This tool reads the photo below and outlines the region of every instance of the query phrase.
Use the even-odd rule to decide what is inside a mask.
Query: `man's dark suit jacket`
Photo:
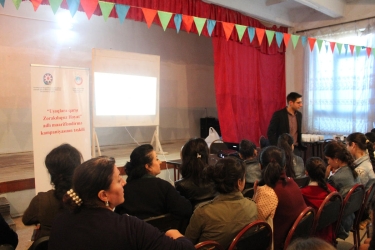
[[[279,136],[284,133],[290,133],[288,115],[287,109],[286,107],[282,109],[275,112],[274,113],[271,119],[268,129],[267,134],[269,141],[271,145],[277,145],[277,141]],[[297,125],[297,132],[298,136],[297,137],[298,147],[304,147],[304,145],[300,142],[302,142],[301,135],[302,117],[302,113],[298,111],[296,111]]]

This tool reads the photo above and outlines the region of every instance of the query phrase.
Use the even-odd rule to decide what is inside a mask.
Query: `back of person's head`
[[[324,155],[332,159],[337,159],[345,163],[351,168],[354,179],[355,178],[359,175],[357,173],[354,169],[355,167],[353,163],[354,163],[354,159],[343,143],[335,141],[330,141],[324,148]]]
[[[348,136],[346,139],[347,142],[349,146],[353,146],[354,143],[362,152],[366,153],[365,151],[367,150],[370,160],[372,164],[373,169],[375,169],[375,164],[374,151],[373,144],[369,138],[365,135],[361,133],[357,132],[349,135]],[[369,133],[371,137],[371,135],[373,133]]]
[[[327,242],[321,239],[313,237],[309,237],[311,238],[299,238],[293,241],[287,248],[287,250],[333,250],[337,249]]]
[[[269,186],[273,188],[278,180],[280,179],[281,175],[285,172],[284,170],[286,162],[285,155],[283,150],[275,146],[270,146],[265,148],[264,148],[260,154],[259,161],[260,159],[260,163],[262,170],[262,180]]]
[[[374,128],[370,131],[373,133],[375,133],[375,128]]]
[[[290,101],[295,102],[297,99],[302,97],[302,95],[298,93],[294,92],[292,92],[288,94],[287,97],[287,103],[289,104]]]
[[[293,160],[293,156],[294,156],[292,148],[293,142],[293,138],[290,134],[286,133],[284,133],[279,136],[277,144],[278,147],[284,150],[286,160],[286,164],[285,168],[286,174],[288,177],[295,178],[296,175],[295,174]]]
[[[323,188],[327,193],[331,193],[327,186],[325,175],[326,167],[324,161],[319,157],[311,157],[306,161],[305,168],[311,180],[311,181],[315,181],[317,182],[319,187]]]
[[[180,170],[183,178],[191,178],[197,185],[202,179],[202,172],[204,168],[208,166],[208,162],[209,152],[208,146],[205,140],[201,138],[193,138],[186,142],[181,151],[181,155],[182,163]]]
[[[374,145],[375,141],[375,133],[371,132],[366,133],[365,135],[369,141],[373,143]]]
[[[233,157],[228,157],[221,159],[213,166],[208,166],[205,170],[206,177],[214,181],[217,192],[225,194],[237,191],[243,191],[239,190],[238,181],[240,180],[244,181],[245,171],[245,165],[242,161],[237,158]]]
[[[239,152],[242,158],[245,159],[245,160],[255,156],[256,150],[256,146],[252,141],[244,139],[243,141],[242,139],[239,145]]]
[[[51,177],[51,184],[53,184],[55,189],[54,194],[58,200],[62,200],[63,195],[71,188],[72,184],[72,179],[73,173],[76,167],[81,164],[83,158],[81,153],[74,147],[69,144],[63,144],[53,149],[46,157],[45,160],[45,164]]]
[[[125,164],[125,171],[128,176],[127,181],[128,182],[129,182],[133,180],[141,178],[143,176],[148,173],[148,172],[145,166],[146,164],[151,165],[153,160],[152,158],[152,154],[151,154],[154,149],[153,149],[152,145],[148,144],[144,144],[137,147],[133,150],[130,156],[130,161]]]
[[[86,161],[77,167],[74,172],[73,179],[73,185],[72,190],[78,195],[82,202],[82,206],[87,207],[103,207],[104,205],[103,201],[99,199],[98,195],[99,191],[104,190],[108,190],[112,182],[113,175],[115,164],[115,159],[111,157],[104,156],[100,156]],[[77,210],[80,206],[69,194],[65,194],[64,198],[64,202],[73,209]]]

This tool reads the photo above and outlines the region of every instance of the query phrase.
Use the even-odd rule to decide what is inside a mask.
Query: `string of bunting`
[[[352,56],[355,50],[357,57],[360,53],[361,49],[365,48],[369,58],[372,53],[375,57],[375,48],[345,44],[292,34],[280,32],[231,23],[175,13],[127,5],[117,4],[110,2],[95,0],[66,0],[71,15],[73,18],[80,5],[81,5],[89,20],[96,10],[98,3],[103,17],[106,22],[114,7],[121,23],[123,23],[130,8],[137,8],[142,10],[148,28],[150,28],[157,13],[160,20],[162,27],[165,31],[173,15],[174,15],[174,22],[178,34],[182,23],[188,33],[194,23],[200,36],[205,24],[209,34],[211,36],[217,22],[221,22],[227,42],[228,41],[235,27],[240,41],[241,41],[246,29],[251,43],[256,35],[259,44],[262,44],[265,35],[269,46],[275,37],[279,48],[283,41],[286,48],[291,39],[294,50],[300,40],[304,48],[308,42],[311,53],[314,49],[316,43],[320,53],[323,43],[327,52],[329,47],[334,54],[335,48],[341,55],[344,46],[346,55],[349,49]],[[57,12],[63,0],[48,0],[54,14]],[[41,4],[43,0],[30,0],[35,12]],[[12,0],[17,10],[23,0]],[[0,0],[0,3],[4,8],[5,0]]]

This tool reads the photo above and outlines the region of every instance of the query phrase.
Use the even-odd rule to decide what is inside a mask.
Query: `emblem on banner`
[[[53,81],[53,78],[52,74],[48,73],[46,73],[45,75],[44,73],[43,80],[44,84],[47,85],[51,85]]]
[[[76,75],[75,80],[76,85],[81,85],[83,81],[82,77],[78,76],[77,77]]]

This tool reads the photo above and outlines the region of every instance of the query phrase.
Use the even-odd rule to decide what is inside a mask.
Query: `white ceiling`
[[[314,23],[322,21],[330,23],[347,21],[347,19],[352,20],[357,20],[366,17],[363,13],[354,13],[353,8],[358,12],[362,12],[362,10],[369,12],[368,16],[374,16],[375,12],[375,0],[202,0],[205,2],[223,6],[238,11],[246,15],[274,24],[289,27],[303,27],[305,23]],[[372,11],[368,11],[370,7]]]

